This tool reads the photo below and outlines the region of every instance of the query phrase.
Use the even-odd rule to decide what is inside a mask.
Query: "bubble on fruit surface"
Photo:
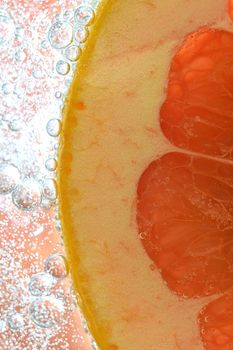
[[[23,316],[19,313],[15,312],[17,313],[10,314],[7,318],[8,322],[8,324],[11,330],[16,331],[22,329],[24,326],[24,320]]]
[[[55,280],[50,274],[46,273],[39,273],[37,274],[32,276],[32,277],[29,283],[29,289],[30,293],[34,296],[46,296],[50,294],[51,293],[51,289],[55,286],[56,282]]]
[[[53,147],[55,152],[57,153],[57,152],[59,148],[59,144],[60,143],[56,142],[54,143],[54,147]]]
[[[32,179],[29,178],[24,180],[19,184],[17,186],[14,190],[12,194],[12,198],[13,202],[19,209],[26,210],[32,210],[36,208],[40,205],[41,199],[41,188],[40,184],[36,181]]]
[[[69,269],[68,264],[66,259],[63,255],[56,253],[58,254],[54,254],[47,258],[44,265],[44,271],[48,273],[52,276],[57,279],[62,279],[66,278],[69,272]]]
[[[70,45],[70,46],[66,48],[65,52],[65,56],[69,61],[73,62],[77,61],[77,60],[80,55],[80,50],[81,52],[80,48],[79,48],[75,45]]]
[[[89,33],[87,28],[84,26],[79,25],[75,25],[73,30],[73,34],[74,40],[77,44],[83,43],[87,38]]]
[[[10,41],[14,34],[15,28],[13,19],[11,17],[8,12],[4,10],[0,10],[0,45],[2,45],[7,43]]]
[[[44,210],[48,211],[52,208],[53,204],[49,199],[43,197],[41,201],[41,203],[40,207]]]
[[[49,296],[42,298],[38,298],[32,302],[29,308],[29,314],[31,318],[31,319],[38,327],[45,328],[52,328],[61,324],[64,316],[65,314],[65,308],[63,303],[62,300],[54,298],[54,297]]]
[[[50,42],[51,46],[56,49],[60,49],[64,48],[70,44],[72,40],[72,27],[69,23],[65,22],[58,21],[52,25],[49,31],[48,37]]]
[[[46,129],[49,135],[53,137],[55,137],[59,136],[59,135],[61,131],[61,123],[59,119],[57,119],[53,118],[55,119],[50,119],[47,124],[46,127]]]
[[[99,0],[88,0],[84,0],[84,4],[85,2],[86,1],[87,4],[88,2],[88,5],[92,7],[94,9],[98,6],[99,2]]]
[[[99,348],[95,340],[93,339],[95,338],[92,338],[92,342],[91,340],[93,350],[99,350]],[[89,329],[88,332],[89,334]]]
[[[89,328],[87,322],[83,316],[81,316],[82,322],[83,327],[87,335],[88,334],[90,336],[91,344],[92,345],[92,349],[97,350],[99,350],[99,348],[96,343],[96,342],[90,333]]]
[[[9,164],[5,163],[1,163],[3,164],[0,164],[0,194],[7,194],[11,192],[15,187],[20,178],[20,173],[16,166]]]
[[[74,16],[75,21],[80,24],[84,25],[88,25],[89,24],[93,21],[94,17],[94,11],[92,7],[88,5],[80,5],[76,10]]]
[[[57,198],[56,197],[57,188],[55,179],[51,178],[45,178],[42,185],[43,187],[43,193],[44,197],[52,201],[53,201]]]
[[[63,60],[59,60],[56,65],[56,70],[58,74],[62,75],[66,75],[68,74],[70,70],[70,66],[69,63]]]
[[[57,162],[55,158],[51,157],[52,158],[48,158],[45,163],[45,166],[48,171],[55,171],[57,167]]]

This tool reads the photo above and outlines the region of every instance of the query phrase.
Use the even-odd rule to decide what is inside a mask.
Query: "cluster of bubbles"
[[[0,166],[0,194],[11,194],[13,202],[18,209],[24,210],[31,211],[38,208],[42,201],[42,199],[48,200],[52,203],[55,203],[56,197],[56,183],[54,177],[45,177],[42,181],[38,181],[32,178],[21,178],[20,172],[15,165],[6,163],[2,163]],[[45,163],[46,169],[51,172],[56,170],[56,166],[57,162],[55,158],[48,158]]]
[[[51,328],[61,324],[65,314],[66,308],[63,300],[52,296],[53,290],[55,292],[58,281],[63,279],[67,277],[69,271],[68,266],[66,259],[63,255],[59,254],[54,254],[46,259],[44,266],[44,272],[33,275],[30,280],[29,285],[29,290],[31,294],[35,298],[30,305],[29,309],[29,313],[32,321],[38,326],[42,328]]]
[[[6,10],[0,9],[0,45],[3,45],[8,43],[13,36],[14,35],[15,27],[13,19],[11,17]]]
[[[60,51],[62,55],[61,59],[58,60],[56,64],[56,72],[63,76],[67,75],[71,70],[71,65],[75,63],[78,59],[80,55],[81,51],[82,45],[85,41],[88,35],[88,27],[92,22],[94,18],[94,11],[93,7],[88,4],[84,4],[79,6],[75,11],[66,10],[50,28],[48,34],[48,41],[52,48]],[[45,40],[42,43],[43,47],[45,47]],[[46,47],[48,47],[47,43]]]
[[[0,152],[0,202],[5,213],[10,209],[16,210],[17,215],[10,215],[16,226],[24,227],[24,235],[28,234],[27,239],[21,238],[17,241],[21,229],[15,230],[15,241],[3,238],[0,247],[0,267],[3,272],[0,278],[0,341],[4,348],[21,350],[17,342],[27,343],[26,337],[32,339],[28,348],[25,344],[24,349],[46,349],[50,339],[56,335],[58,330],[67,325],[69,312],[76,304],[71,293],[67,298],[63,282],[67,281],[69,270],[66,258],[61,253],[54,253],[45,260],[43,272],[35,267],[35,271],[30,276],[22,266],[27,263],[20,249],[25,247],[25,242],[34,247],[33,257],[39,260],[37,249],[38,239],[44,232],[44,225],[39,225],[29,232],[27,228],[28,223],[40,216],[41,211],[50,212],[51,207],[56,216],[53,224],[57,231],[61,231],[57,210],[56,179],[58,140],[62,128],[61,115],[65,97],[84,44],[89,34],[89,27],[93,22],[99,0],[76,0],[71,7],[72,1],[65,1],[68,9],[53,16],[53,21],[49,23],[46,13],[34,18],[33,27],[29,29],[24,27],[24,19],[9,9],[4,6],[0,11],[0,58],[3,64],[12,61],[11,73],[0,74],[0,98],[2,102],[0,106],[0,148],[5,150]],[[44,99],[48,117],[43,119],[43,100],[37,97],[41,92],[40,87],[53,91],[54,105],[50,103],[51,95]],[[46,59],[46,51],[54,59],[51,67]],[[34,44],[38,40],[38,52],[33,56]],[[69,349],[69,344],[64,341],[61,349]],[[5,231],[4,224],[0,229],[0,233]],[[19,3],[13,0],[16,9]],[[17,255],[17,259],[12,259],[12,254]],[[93,348],[98,349],[93,340]],[[15,339],[10,333],[18,335]],[[16,244],[20,250],[14,249]],[[10,280],[9,276],[16,276]],[[52,347],[57,348],[54,342]],[[32,215],[29,220],[27,215]]]
[[[59,51],[63,57],[57,61],[55,66],[57,74],[64,76],[70,72],[71,68],[71,64],[75,64],[79,57],[82,49],[83,44],[87,38],[88,34],[88,27],[92,22],[95,14],[94,9],[97,5],[97,1],[88,2],[86,1],[74,11],[68,10],[56,17],[59,17],[51,26],[48,31],[47,38],[42,41],[41,45],[43,49],[49,49],[50,46]],[[56,196],[56,184],[53,178],[47,177],[41,181],[31,178],[22,178],[19,170],[15,164],[7,163],[0,163],[0,194],[7,194],[11,193],[13,202],[19,209],[26,210],[35,210],[42,202],[42,206],[47,201],[54,203]],[[15,32],[15,28],[13,20],[6,11],[0,11],[0,45],[9,41]],[[49,136],[56,138],[59,136],[62,127],[60,118],[52,118],[47,122],[46,129]],[[56,154],[51,156],[45,161],[45,167],[50,173],[56,171],[57,163]],[[9,129],[13,131],[19,131],[23,125],[19,118],[7,120]],[[2,90],[5,95],[12,94],[14,87],[9,83],[2,84]],[[55,99],[61,99],[61,109],[63,101],[61,91],[55,91]],[[36,77],[40,75],[37,70]]]
[[[59,333],[67,324],[67,320],[75,308],[72,295],[65,292],[61,282],[65,282],[69,272],[66,259],[62,254],[58,253],[53,254],[46,259],[44,263],[44,271],[40,272],[35,265],[37,272],[30,277],[26,274],[25,270],[21,270],[19,275],[19,267],[15,261],[10,262],[10,257],[12,257],[12,252],[9,248],[5,250],[1,249],[0,254],[6,265],[2,270],[2,274],[0,282],[0,333],[1,349],[5,349],[4,344],[7,345],[9,350],[16,349],[30,350],[38,347],[39,349],[43,348],[46,350],[50,337]],[[14,280],[9,276],[13,271],[15,275]],[[61,343],[65,346],[64,338]],[[22,341],[23,347],[18,346]],[[17,257],[22,258],[20,252]],[[55,342],[53,347],[56,348]]]

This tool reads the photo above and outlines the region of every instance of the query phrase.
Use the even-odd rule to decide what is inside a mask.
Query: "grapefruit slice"
[[[230,19],[233,4],[223,0],[133,0],[111,0],[102,2],[96,15],[96,21],[81,58],[64,110],[64,122],[60,142],[58,185],[61,220],[74,283],[91,330],[101,350],[200,350],[230,350],[232,341],[229,331],[225,339],[215,336],[232,326],[232,315],[226,315],[232,304],[233,271],[232,251],[233,173],[232,152],[233,110],[232,87],[233,34]],[[218,306],[225,304],[225,310],[218,312]]]

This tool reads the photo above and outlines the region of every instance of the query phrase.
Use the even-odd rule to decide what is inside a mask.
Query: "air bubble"
[[[73,33],[74,41],[78,44],[82,43],[83,42],[87,39],[89,33],[87,28],[83,26],[77,25],[78,26],[74,26]]]
[[[0,164],[0,193],[3,194],[7,194],[11,192],[15,187],[20,178],[20,173],[18,169],[14,165],[8,164]]]
[[[51,201],[55,201],[56,197],[56,181],[52,178],[46,178],[48,179],[44,179],[43,184],[43,193],[44,197],[50,200]]]
[[[16,331],[22,329],[24,326],[24,320],[23,316],[19,313],[16,313],[11,315],[7,317],[8,324],[11,330]]]
[[[91,337],[91,342],[93,350],[99,350],[99,348],[97,344],[94,339],[94,338]],[[88,332],[89,334],[89,329]]]
[[[77,61],[77,60],[80,55],[81,49],[76,46],[77,45],[72,45],[68,47],[67,47],[65,51],[65,56],[69,61],[73,62]]]
[[[63,15],[63,19],[66,21],[70,21],[73,17],[73,11],[71,10],[66,10]]]
[[[143,240],[147,237],[147,233],[145,232],[140,232],[139,235],[140,239]]]
[[[70,288],[70,295],[72,304],[76,309],[78,306],[78,301],[79,297],[76,295],[73,285],[71,285]]]
[[[46,273],[40,273],[33,276],[32,277],[29,283],[29,289],[30,293],[34,296],[46,296],[50,294],[51,293],[51,289],[55,284],[55,280],[50,274]]]
[[[45,166],[48,171],[55,171],[57,166],[57,162],[55,158],[48,158],[45,163]]]
[[[203,328],[201,328],[201,333],[203,336],[206,332],[207,331]]]
[[[17,27],[15,30],[15,36],[18,41],[22,41],[22,40],[24,36],[24,28],[20,27]]]
[[[44,39],[41,43],[41,47],[46,50],[47,49],[49,48],[49,41],[46,39]]]
[[[7,327],[6,321],[4,320],[0,320],[0,333],[2,333],[6,331]]]
[[[15,59],[19,62],[21,62],[25,60],[26,56],[23,50],[21,49],[17,49],[15,52]]]
[[[6,44],[6,43],[10,41],[14,34],[15,28],[13,20],[7,12],[3,10],[0,10],[0,45]]]
[[[69,272],[69,269],[68,264],[66,259],[63,255],[59,254],[54,254],[52,255],[46,259],[44,267],[44,271],[50,274],[55,278],[58,279],[62,279],[66,278]]]
[[[48,133],[50,136],[55,137],[59,136],[59,135],[61,131],[61,123],[59,119],[50,119],[47,124],[46,129]]]
[[[22,127],[21,120],[19,119],[16,119],[12,120],[9,124],[9,126],[10,130],[15,131],[19,131]]]
[[[45,297],[43,298],[38,298],[34,301],[31,304],[29,308],[29,314],[31,318],[31,319],[38,327],[45,328],[52,328],[61,324],[63,320],[65,314],[65,310],[63,302],[59,299],[56,299],[52,297]]]
[[[72,78],[68,79],[66,79],[64,83],[66,87],[67,86],[69,88],[72,82]]]
[[[61,13],[57,13],[54,18],[53,21],[55,22],[62,21],[63,14]],[[61,1],[63,0],[58,0]]]
[[[62,97],[62,93],[60,91],[56,91],[55,93],[55,97],[56,99],[60,99]]]
[[[51,46],[56,49],[61,49],[66,47],[71,43],[72,39],[72,29],[71,25],[66,22],[64,22],[58,21],[52,25],[49,31],[48,36]]]
[[[36,208],[37,208],[41,201],[41,188],[40,184],[36,181],[32,179],[26,179],[20,184],[16,187],[12,194],[12,198],[13,202],[19,209],[26,210],[32,210]]]
[[[44,228],[45,227],[41,226],[39,227],[30,233],[30,236],[35,237],[39,236],[40,234],[44,232]]]
[[[13,117],[9,114],[4,114],[2,117],[3,121],[8,122],[10,122],[12,118]]]
[[[61,75],[65,75],[69,73],[70,69],[70,67],[69,63],[63,60],[59,60],[56,65],[56,69],[57,73]]]
[[[52,206],[52,205],[51,201],[46,198],[42,198],[41,204],[41,208],[44,210],[49,210]]]
[[[99,3],[99,0],[88,0],[90,5],[94,8],[96,8]]]
[[[79,24],[86,25],[90,24],[93,21],[94,17],[94,13],[93,8],[87,5],[82,5],[78,7],[74,14],[74,17],[75,21],[79,23]]]
[[[53,147],[55,149],[53,150],[57,152],[59,148],[59,144],[60,143],[56,142]]]
[[[8,95],[12,93],[14,89],[13,85],[9,83],[4,83],[2,86],[2,92],[6,95]]]
[[[36,79],[42,79],[44,76],[44,72],[42,70],[38,69],[34,69],[32,73],[32,76]]]
[[[58,221],[55,222],[55,227],[58,232],[61,233],[62,232],[62,228],[60,222]]]

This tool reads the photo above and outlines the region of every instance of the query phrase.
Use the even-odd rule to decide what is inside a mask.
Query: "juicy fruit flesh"
[[[161,128],[168,140],[179,148],[179,152],[168,153],[151,163],[140,178],[138,189],[137,222],[142,243],[147,253],[161,271],[161,275],[171,290],[181,297],[188,298],[195,298],[218,294],[229,291],[233,286],[233,171],[232,154],[233,140],[233,73],[232,69],[233,57],[233,34],[219,30],[206,30],[190,35],[185,41],[173,59],[170,69],[166,99],[161,108],[160,117]],[[202,337],[207,350],[233,349],[233,292],[229,292],[204,308],[200,313],[200,324]]]
[[[200,327],[201,327],[203,340],[206,347],[206,349],[215,350],[229,350],[233,349],[233,341],[232,337],[233,331],[233,292],[231,291],[223,296],[207,305],[201,312],[199,319]]]
[[[169,78],[167,97],[162,107],[160,120],[163,133],[172,143],[180,148],[204,154],[233,160],[233,132],[232,113],[233,73],[233,34],[225,31],[216,30],[210,30],[190,35],[172,61]]]
[[[182,297],[198,297],[216,294],[224,291],[233,286],[233,237],[232,233],[233,225],[232,215],[233,211],[233,189],[232,185],[233,165],[224,164],[194,156],[178,153],[169,153],[150,164],[140,180],[138,191],[138,214],[139,230],[144,247],[151,258],[161,270],[162,275],[169,288]]]

